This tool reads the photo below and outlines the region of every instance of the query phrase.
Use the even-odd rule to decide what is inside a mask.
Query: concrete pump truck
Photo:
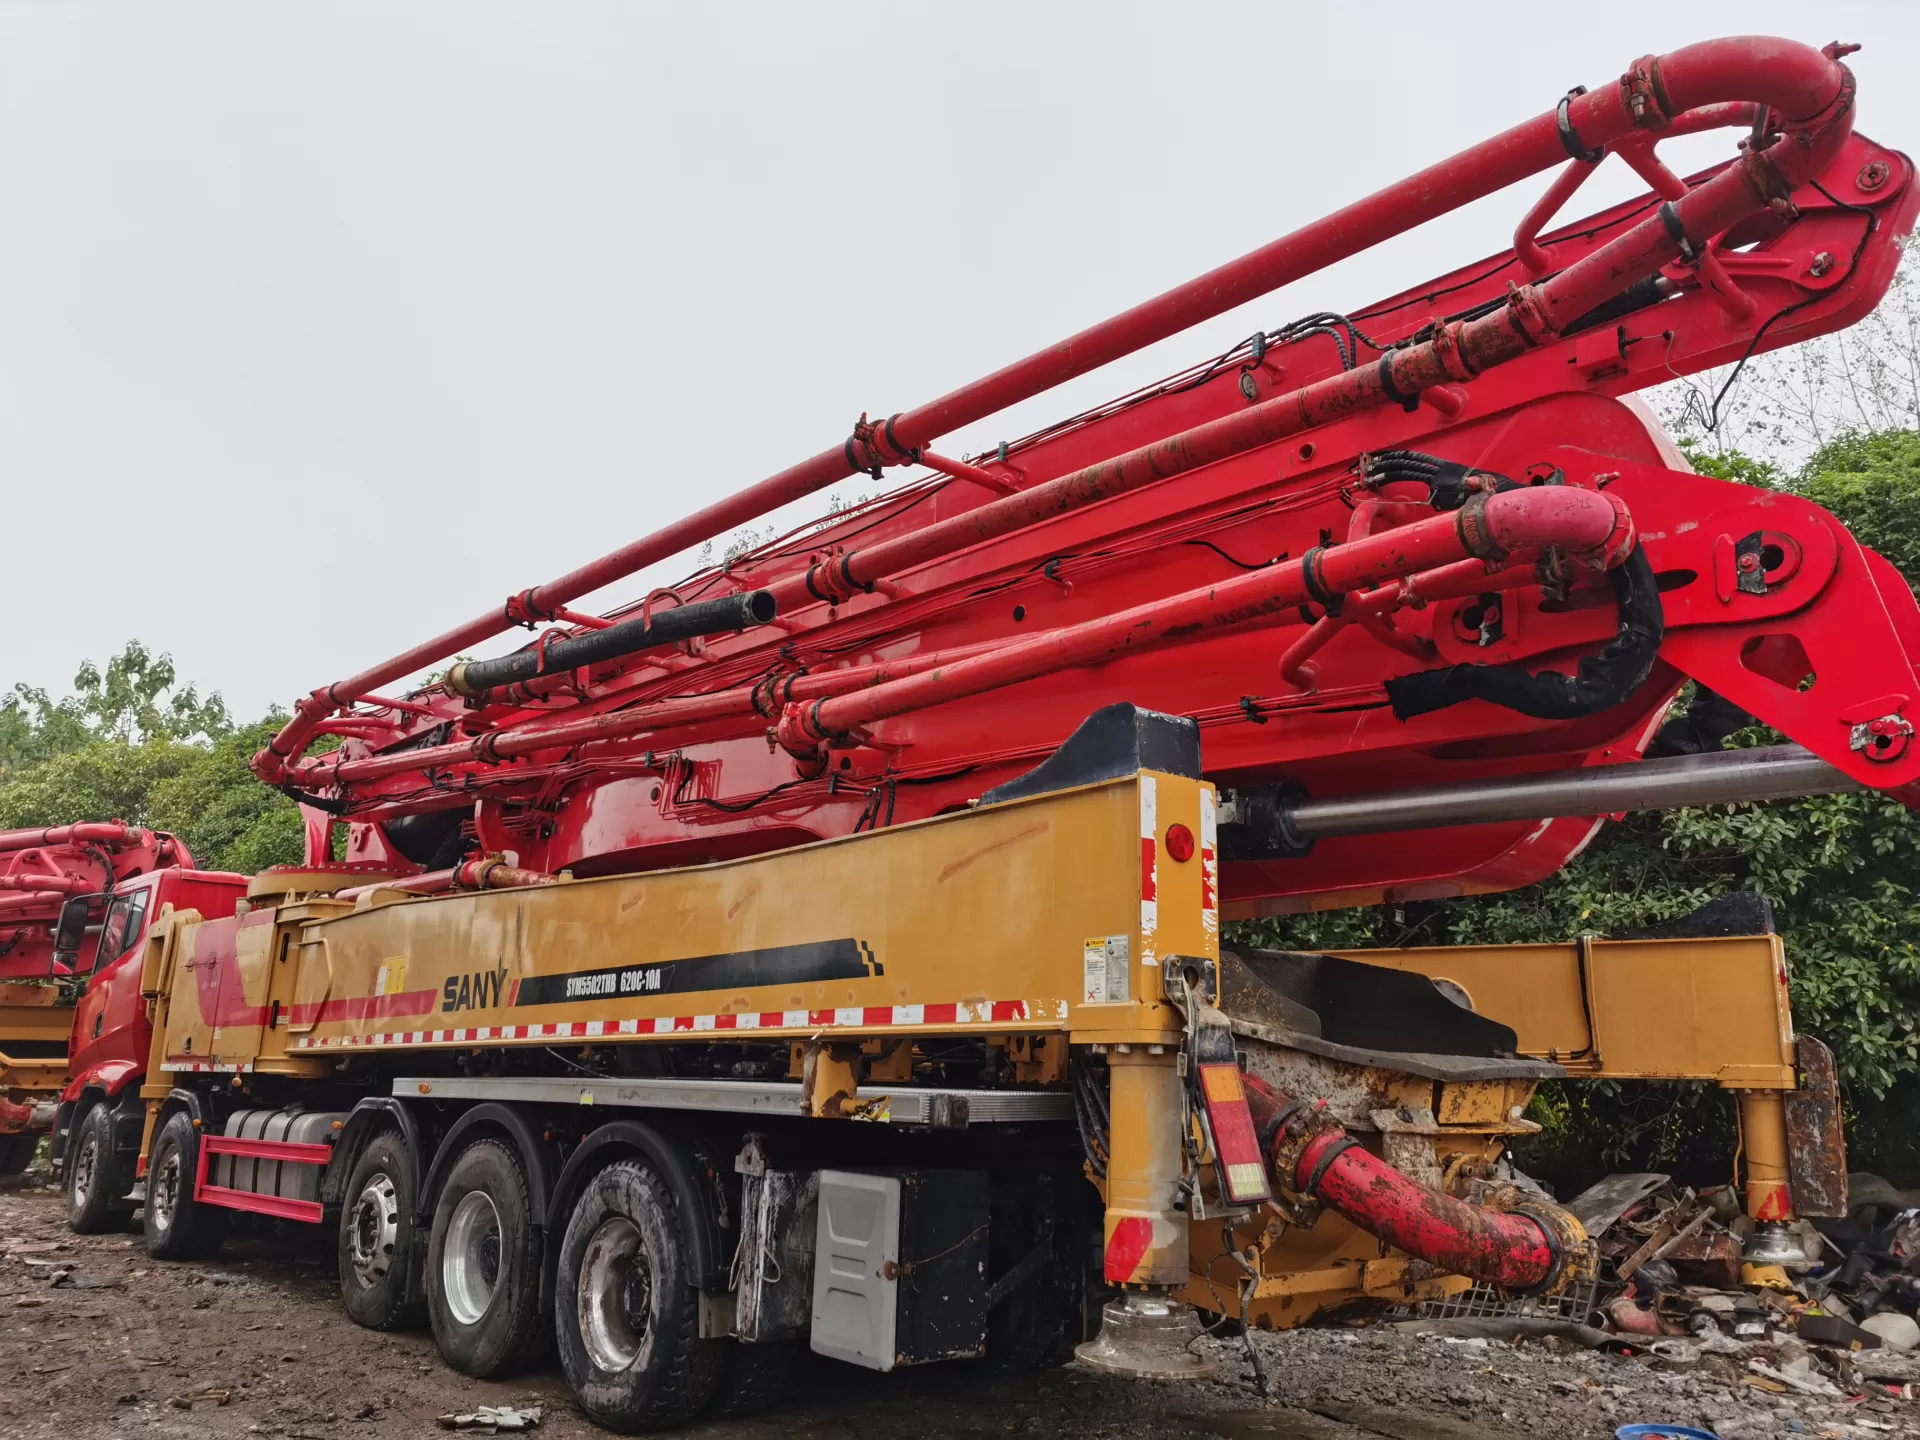
[[[1920,610],[1905,580],[1808,501],[1693,474],[1633,392],[1851,324],[1884,295],[1920,201],[1909,158],[1856,133],[1848,48],[1746,37],[1651,56],[1492,139],[916,410],[865,414],[820,454],[301,700],[254,770],[307,807],[308,863],[255,876],[230,917],[177,907],[143,944],[140,989],[152,1013],[139,1166],[152,1254],[201,1254],[243,1212],[331,1229],[345,1307],[370,1327],[426,1319],[447,1362],[472,1375],[504,1374],[553,1350],[585,1412],[617,1431],[669,1427],[756,1392],[797,1344],[876,1370],[964,1356],[1190,1375],[1197,1310],[1271,1327],[1488,1284],[1516,1294],[1585,1284],[1594,1249],[1570,1213],[1513,1183],[1501,1155],[1541,1082],[1595,1076],[1712,1081],[1740,1105],[1753,1272],[1781,1263],[1786,1221],[1845,1208],[1832,1061],[1792,1024],[1783,947],[1751,907],[1674,935],[1536,946],[1309,954],[1222,944],[1223,920],[1514,888],[1553,873],[1617,811],[1858,789],[1910,794]],[[1366,306],[1282,323],[1143,389],[965,459],[934,450],[940,437],[1514,183],[1556,170],[1505,250]],[[838,480],[905,468],[903,485],[602,616],[571,608],[580,597]],[[1642,178],[1647,194],[1555,229],[1556,214],[1610,157]],[[1668,136],[1738,131],[1733,158],[1683,178],[1658,153]],[[1705,700],[1792,743],[1727,751],[1701,732]],[[403,686],[520,624],[528,643]],[[1668,713],[1688,681],[1700,697],[1682,745]]]

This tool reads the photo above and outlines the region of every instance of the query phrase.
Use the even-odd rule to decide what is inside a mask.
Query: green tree
[[[248,758],[285,719],[276,714],[236,729],[220,696],[178,684],[172,659],[133,641],[103,666],[84,662],[76,674],[73,693],[54,701],[44,690],[16,684],[0,711],[0,828],[55,825],[87,820],[117,819],[178,834],[202,867],[251,872],[300,859],[303,842],[299,810],[289,798],[257,782],[247,768]]]
[[[299,862],[304,852],[304,830],[298,807],[283,794],[257,782],[247,763],[285,721],[284,715],[271,714],[265,719],[227,734],[205,749],[196,749],[190,762],[154,785],[149,797],[150,824],[180,836],[203,867],[252,874],[273,865]]]
[[[76,672],[73,693],[55,702],[44,689],[16,683],[0,708],[0,779],[22,766],[69,754],[101,741],[138,746],[153,741],[212,741],[231,732],[232,722],[218,692],[202,697],[194,686],[179,687],[171,655],[155,655],[135,639],[103,667],[86,660]]]

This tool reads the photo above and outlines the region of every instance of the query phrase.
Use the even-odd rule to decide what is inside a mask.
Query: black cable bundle
[[[1468,485],[1468,477],[1479,476],[1483,482],[1477,489],[1495,493],[1520,487],[1507,477],[1422,452],[1409,450],[1390,450],[1370,454],[1365,457],[1364,477],[1370,486],[1401,482],[1421,483],[1428,488],[1430,504],[1439,512],[1459,510],[1476,490]]]
[[[1521,665],[1460,665],[1388,679],[1385,686],[1395,716],[1403,720],[1478,698],[1535,718],[1561,720],[1592,715],[1623,701],[1645,681],[1655,661],[1664,633],[1664,615],[1656,579],[1642,546],[1636,543],[1627,560],[1609,573],[1619,617],[1617,634],[1600,653],[1582,659],[1574,677],[1551,671],[1531,672]]]

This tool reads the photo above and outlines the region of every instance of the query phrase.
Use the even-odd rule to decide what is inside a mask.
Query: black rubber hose
[[[1581,659],[1574,677],[1549,670],[1534,674],[1521,665],[1459,665],[1389,679],[1385,687],[1394,713],[1401,721],[1470,700],[1481,699],[1538,719],[1573,719],[1595,714],[1625,700],[1645,681],[1654,663],[1664,634],[1664,615],[1657,583],[1643,547],[1636,544],[1626,561],[1609,573],[1619,616],[1617,635],[1598,654]]]
[[[771,622],[776,614],[776,598],[767,590],[756,590],[654,611],[649,621],[637,616],[602,629],[585,632],[541,646],[529,646],[508,656],[456,665],[449,673],[448,683],[456,693],[469,695],[553,673],[601,663],[643,650],[696,637],[736,631]]]
[[[1365,456],[1365,478],[1371,486],[1405,481],[1427,486],[1432,507],[1441,512],[1459,510],[1474,492],[1474,488],[1495,492],[1520,488],[1518,483],[1505,476],[1422,452],[1407,450],[1387,450]],[[1476,487],[1469,487],[1469,479],[1476,481]]]

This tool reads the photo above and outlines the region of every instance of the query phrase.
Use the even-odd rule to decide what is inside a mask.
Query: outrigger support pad
[[[1211,1378],[1218,1370],[1214,1359],[1194,1353],[1189,1347],[1201,1329],[1194,1307],[1150,1290],[1131,1290],[1103,1307],[1101,1333],[1076,1348],[1076,1362],[1083,1367],[1135,1379],[1186,1380]]]

